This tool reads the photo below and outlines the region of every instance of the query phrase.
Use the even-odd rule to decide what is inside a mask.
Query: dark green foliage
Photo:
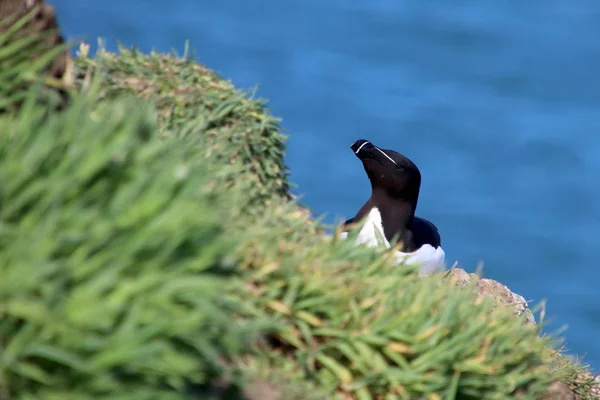
[[[29,103],[13,121],[4,121],[0,127],[0,234],[0,346],[0,397],[38,395],[44,398],[114,398],[118,395],[133,398],[182,398],[168,392],[184,390],[186,380],[202,383],[214,372],[222,349],[240,351],[247,326],[227,315],[225,304],[218,299],[232,270],[223,257],[235,242],[222,234],[227,201],[219,192],[210,188],[207,181],[214,175],[205,167],[189,160],[187,148],[176,141],[159,141],[152,109],[140,101],[120,100],[102,104],[92,112],[91,101],[79,100],[65,112],[42,122]]]

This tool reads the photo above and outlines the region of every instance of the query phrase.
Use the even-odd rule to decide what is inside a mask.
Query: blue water
[[[259,83],[259,95],[268,98],[273,113],[281,117],[290,137],[286,159],[303,202],[319,213],[326,213],[328,222],[352,216],[369,196],[369,184],[362,167],[349,148],[354,139],[364,138],[407,155],[420,167],[423,178],[418,214],[432,220],[439,227],[448,259],[472,272],[482,259],[486,276],[500,281],[530,301],[548,300],[547,315],[555,320],[552,330],[566,324],[567,348],[600,370],[600,266],[595,258],[600,246],[600,6],[599,0],[464,1],[338,0],[270,1],[260,0],[182,1],[53,0],[62,29],[69,39],[84,35],[93,45],[99,37],[122,42],[144,50],[183,51],[185,39],[189,39],[198,59],[244,89]]]

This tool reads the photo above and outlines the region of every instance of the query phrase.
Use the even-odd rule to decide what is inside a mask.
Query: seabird
[[[357,244],[365,244],[372,248],[382,243],[388,248],[394,243],[402,243],[402,251],[396,253],[397,260],[409,264],[417,264],[421,266],[420,273],[425,274],[437,271],[444,268],[445,254],[441,246],[441,239],[437,227],[429,221],[415,216],[421,182],[421,174],[416,165],[406,157],[394,151],[380,148],[374,145],[369,140],[359,139],[350,146],[355,155],[361,160],[371,184],[372,191],[371,196],[358,212],[355,217],[345,221],[341,237],[346,238],[352,225],[364,220],[364,224],[356,240]]]

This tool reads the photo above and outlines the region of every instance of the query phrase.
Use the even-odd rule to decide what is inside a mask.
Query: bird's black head
[[[373,194],[380,193],[384,193],[395,199],[401,199],[413,203],[415,207],[418,199],[421,182],[421,175],[419,170],[415,164],[406,157],[392,150],[382,149],[363,139],[355,141],[350,147],[362,162],[372,186]]]

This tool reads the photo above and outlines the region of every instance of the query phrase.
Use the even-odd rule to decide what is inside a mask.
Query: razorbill
[[[394,151],[380,148],[361,138],[351,145],[351,149],[362,162],[371,184],[372,191],[371,196],[354,217],[344,222],[341,237],[346,238],[352,225],[364,220],[364,224],[355,241],[359,244],[365,244],[373,248],[382,242],[388,249],[392,243],[401,242],[404,250],[396,252],[396,257],[399,262],[420,265],[421,274],[434,272],[444,268],[445,254],[441,246],[441,240],[437,227],[429,221],[415,216],[421,181],[421,174],[416,165],[406,157]]]

